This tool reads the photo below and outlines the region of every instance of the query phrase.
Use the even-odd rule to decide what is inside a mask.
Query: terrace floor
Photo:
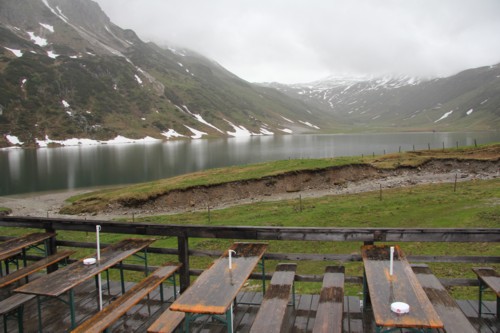
[[[110,332],[146,332],[149,326],[170,303],[172,299],[165,303],[160,302],[158,289],[135,307],[111,327]],[[55,333],[62,332],[68,332],[70,327],[69,306],[58,300],[50,299],[42,304],[43,332]],[[319,295],[296,295],[296,310],[290,319],[292,328],[291,332],[312,332],[315,314],[318,306]],[[241,292],[237,299],[239,304],[235,309],[234,322],[235,332],[248,332],[254,320],[262,298],[262,294],[258,292]],[[485,302],[486,309],[482,312],[490,312],[479,319],[477,311],[478,306],[477,301],[463,301],[457,302],[475,327],[482,333],[500,332],[500,320],[495,318],[496,307],[494,302]],[[368,315],[362,316],[359,297],[345,297],[344,308],[344,332],[374,332],[372,316]],[[97,311],[96,286],[93,279],[75,289],[76,315],[77,322],[81,322]],[[217,321],[213,321],[207,317],[199,317],[191,326],[192,332],[201,333],[211,333],[226,332],[225,328]],[[37,332],[37,304],[35,299],[25,305],[24,316],[24,332]],[[105,287],[104,301],[105,303],[120,295],[120,283],[111,281],[110,291]],[[8,326],[8,332],[17,332],[17,320],[13,318],[7,322]],[[173,296],[173,288],[165,288],[165,298]],[[243,303],[251,303],[256,305],[248,305]],[[127,284],[127,289],[132,285]]]

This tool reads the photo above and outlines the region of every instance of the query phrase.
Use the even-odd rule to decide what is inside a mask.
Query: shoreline
[[[256,195],[251,198],[227,201],[221,201],[213,205],[211,209],[224,209],[232,206],[248,204],[263,201],[276,201],[292,199],[300,195],[303,199],[377,191],[382,187],[385,189],[409,187],[428,184],[439,184],[457,182],[473,181],[478,179],[491,180],[500,177],[499,173],[479,174],[468,173],[420,171],[417,175],[396,175],[380,179],[366,179],[358,181],[349,182],[343,186],[326,189],[313,188],[291,193],[277,193],[273,195]],[[180,208],[168,211],[160,209],[141,209],[117,207],[97,213],[72,215],[59,214],[60,209],[68,204],[66,200],[73,196],[94,191],[98,188],[84,188],[78,189],[31,193],[0,197],[0,207],[5,207],[12,210],[9,216],[47,217],[73,219],[110,220],[120,218],[145,217],[159,215],[167,215],[197,211],[197,208]]]

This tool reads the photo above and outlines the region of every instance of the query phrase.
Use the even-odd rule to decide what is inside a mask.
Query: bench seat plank
[[[259,333],[263,332],[270,333],[278,333],[286,330],[286,312],[294,281],[296,268],[297,264],[279,264],[274,272],[269,286],[250,331],[252,333]]]
[[[421,285],[442,321],[446,332],[451,332],[472,333],[477,332],[455,301],[426,264],[421,265],[412,265],[412,268],[418,279]]]
[[[48,257],[43,258],[27,266],[13,272],[0,278],[0,289],[22,279],[49,266],[67,258],[71,255],[77,251],[62,251]]]
[[[55,233],[34,233],[11,239],[8,240],[0,244],[0,260],[6,259],[14,255],[21,253],[22,249],[42,242],[56,235]]]
[[[169,333],[174,331],[179,325],[185,317],[185,312],[173,311],[169,309],[163,312],[159,318],[148,328],[147,333]]]
[[[23,294],[13,294],[13,295],[1,301],[0,302],[0,315],[4,315],[16,309],[20,306],[32,299],[36,297],[35,295]]]
[[[313,333],[342,333],[343,310],[344,292],[344,280],[345,270],[343,266],[328,266],[325,270],[318,308],[316,314],[313,330]]]
[[[500,318],[500,275],[493,268],[489,267],[476,267],[472,269],[477,276],[480,281],[479,294],[479,317],[483,316],[482,315],[482,295],[484,286],[489,287],[496,295],[496,314],[497,318]]]
[[[93,332],[101,332],[111,325],[154,289],[160,285],[163,281],[174,274],[179,269],[180,265],[167,264],[167,265],[160,267],[143,280],[132,287],[124,294],[104,308],[103,310],[97,313],[76,328],[71,332],[84,332],[88,333]]]
[[[472,268],[472,269],[475,273],[489,288],[493,290],[497,297],[500,297],[500,276],[493,268],[489,267],[474,267],[476,268]]]

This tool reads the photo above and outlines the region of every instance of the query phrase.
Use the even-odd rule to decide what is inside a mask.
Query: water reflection
[[[414,133],[323,135],[296,135],[184,141],[113,145],[85,146],[37,149],[16,149],[0,150],[0,195],[6,195],[32,192],[134,183],[148,181],[211,168],[294,158],[319,158],[344,156],[380,154],[402,151],[431,149],[469,145],[500,142],[500,131],[490,133]]]

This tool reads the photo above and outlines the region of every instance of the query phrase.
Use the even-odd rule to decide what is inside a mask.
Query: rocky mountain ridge
[[[496,65],[463,71],[451,77],[426,79],[405,76],[376,78],[364,77],[345,78],[333,77],[311,83],[287,85],[272,83],[265,86],[273,87],[294,98],[299,98],[310,105],[313,105],[334,116],[342,123],[357,127],[414,129],[425,130],[497,130],[500,126],[500,66]]]
[[[376,131],[427,131],[498,130],[500,126],[500,66],[492,66],[467,70],[447,78],[425,79],[406,77],[369,78],[363,77],[346,78],[332,77],[313,83],[288,85],[278,84],[253,84],[241,79],[214,61],[192,51],[169,46],[164,47],[142,41],[133,31],[116,26],[96,3],[90,0],[25,0],[21,1],[0,1],[0,147],[18,145],[22,147],[110,142],[123,140],[250,136],[259,135],[275,135],[310,132],[318,133]]]
[[[152,43],[143,42],[134,32],[114,25],[95,2],[88,0],[27,0],[27,1],[0,1],[0,138],[0,146],[19,144],[40,146],[48,143],[58,143],[70,138],[108,140],[117,137],[169,139],[181,137],[192,138],[283,134],[316,130],[314,123],[326,123],[322,113],[275,90],[251,84],[237,77],[215,62],[192,51],[170,47],[162,48]]]

